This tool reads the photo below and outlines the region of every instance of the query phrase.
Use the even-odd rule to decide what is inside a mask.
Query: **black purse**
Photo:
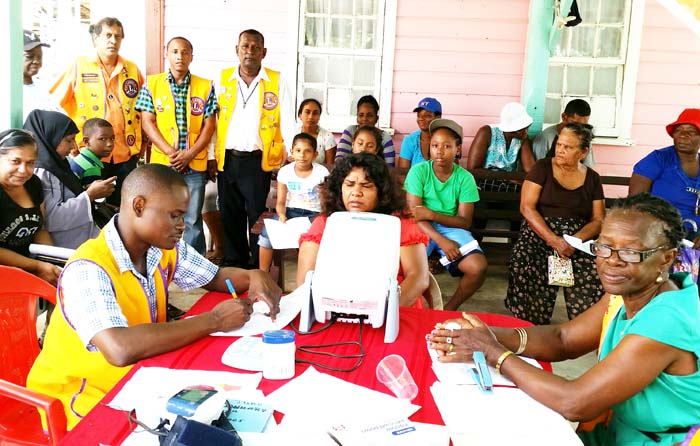
[[[103,228],[112,218],[118,212],[118,208],[105,202],[93,202],[92,209],[92,215],[94,223],[100,228]]]

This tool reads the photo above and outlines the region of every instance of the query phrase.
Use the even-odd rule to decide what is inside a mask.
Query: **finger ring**
[[[446,343],[448,344],[452,344],[453,340],[452,341],[452,337],[447,337],[446,339]]]
[[[452,353],[453,349],[454,349],[454,345],[452,344],[450,344],[448,349],[448,353]]]

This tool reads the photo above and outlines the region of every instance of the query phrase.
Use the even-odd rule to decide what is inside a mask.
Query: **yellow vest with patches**
[[[65,318],[62,309],[63,298],[59,282],[57,307],[52,316],[46,335],[43,349],[37,358],[27,378],[27,387],[34,390],[61,400],[65,410],[69,429],[73,428],[117,383],[132,367],[116,367],[110,364],[99,351],[88,351],[76,332]],[[164,251],[159,265],[154,275],[157,300],[157,315],[152,315],[148,301],[139,281],[130,270],[122,274],[110,250],[102,231],[98,237],[87,242],[80,246],[68,262],[79,259],[91,261],[103,269],[111,279],[117,302],[130,326],[147,323],[166,321],[167,287],[172,280],[177,258],[176,249]]]
[[[261,79],[259,83],[261,112],[259,132],[263,145],[262,169],[268,171],[281,168],[285,153],[283,139],[280,124],[279,72],[265,68],[260,68],[266,70],[269,81]],[[237,78],[233,77],[238,67],[223,69],[221,76],[220,90],[218,101],[220,109],[217,128],[216,157],[219,170],[223,170],[226,138],[236,101],[237,91]]]
[[[170,83],[167,78],[168,72],[148,76],[147,86],[152,98],[155,111],[157,128],[169,145],[176,147],[179,140],[179,133],[176,119],[175,100]],[[190,74],[190,83],[186,105],[187,131],[187,147],[194,145],[200,134],[203,125],[206,102],[213,87],[212,81]],[[207,167],[207,150],[206,145],[192,160],[189,165],[192,170],[199,171],[205,171]],[[151,153],[150,162],[159,164],[170,165],[170,157],[153,144]]]
[[[82,145],[82,129],[85,122],[92,118],[105,118],[107,94],[106,87],[108,79],[104,79],[102,71],[92,57],[78,57],[76,63],[76,86],[74,93],[76,110],[65,110],[79,128],[80,132],[76,137],[77,144]],[[124,118],[125,132],[124,137],[130,152],[131,156],[138,154],[141,147],[142,138],[140,113],[135,110],[138,94],[140,90],[138,68],[136,64],[128,60],[121,58],[125,68],[119,73],[119,90],[122,113]],[[94,74],[96,81],[85,81]]]

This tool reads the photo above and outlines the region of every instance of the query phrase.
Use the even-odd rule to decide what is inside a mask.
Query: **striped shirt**
[[[89,351],[98,351],[91,341],[96,334],[106,329],[114,327],[128,327],[128,323],[117,302],[111,279],[104,269],[91,261],[77,259],[67,264],[59,279],[59,286],[62,292],[64,314],[68,322],[73,326],[81,340]],[[118,214],[103,229],[108,247],[116,262],[121,273],[130,272],[139,282],[149,303],[152,315],[157,314],[155,277],[162,255],[161,249],[150,247],[146,255],[146,276],[141,275],[134,266],[117,230]],[[185,291],[206,285],[212,280],[218,271],[218,267],[210,262],[181,239],[176,246],[178,254],[173,278],[173,282]]]
[[[69,157],[68,159],[71,169],[76,176],[80,179],[81,185],[86,186],[90,185],[94,181],[100,179],[102,174],[103,164],[101,160],[86,146],[80,152],[76,157]]]

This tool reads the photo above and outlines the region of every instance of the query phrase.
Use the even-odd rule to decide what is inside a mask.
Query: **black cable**
[[[318,333],[328,328],[336,322],[339,317],[354,318],[359,319],[359,337],[358,341],[346,341],[334,343],[305,345],[298,346],[296,350],[309,354],[314,354],[343,359],[357,359],[357,361],[351,368],[337,368],[313,361],[302,359],[295,359],[295,363],[306,363],[323,369],[340,372],[350,372],[356,370],[362,363],[366,354],[362,341],[362,337],[364,321],[369,316],[363,315],[342,315],[332,312],[330,321],[319,329],[308,332],[299,332],[297,328],[290,324],[293,330],[300,335]],[[357,345],[360,351],[356,354],[345,355],[330,352],[318,351],[316,349],[340,346],[345,345]]]

